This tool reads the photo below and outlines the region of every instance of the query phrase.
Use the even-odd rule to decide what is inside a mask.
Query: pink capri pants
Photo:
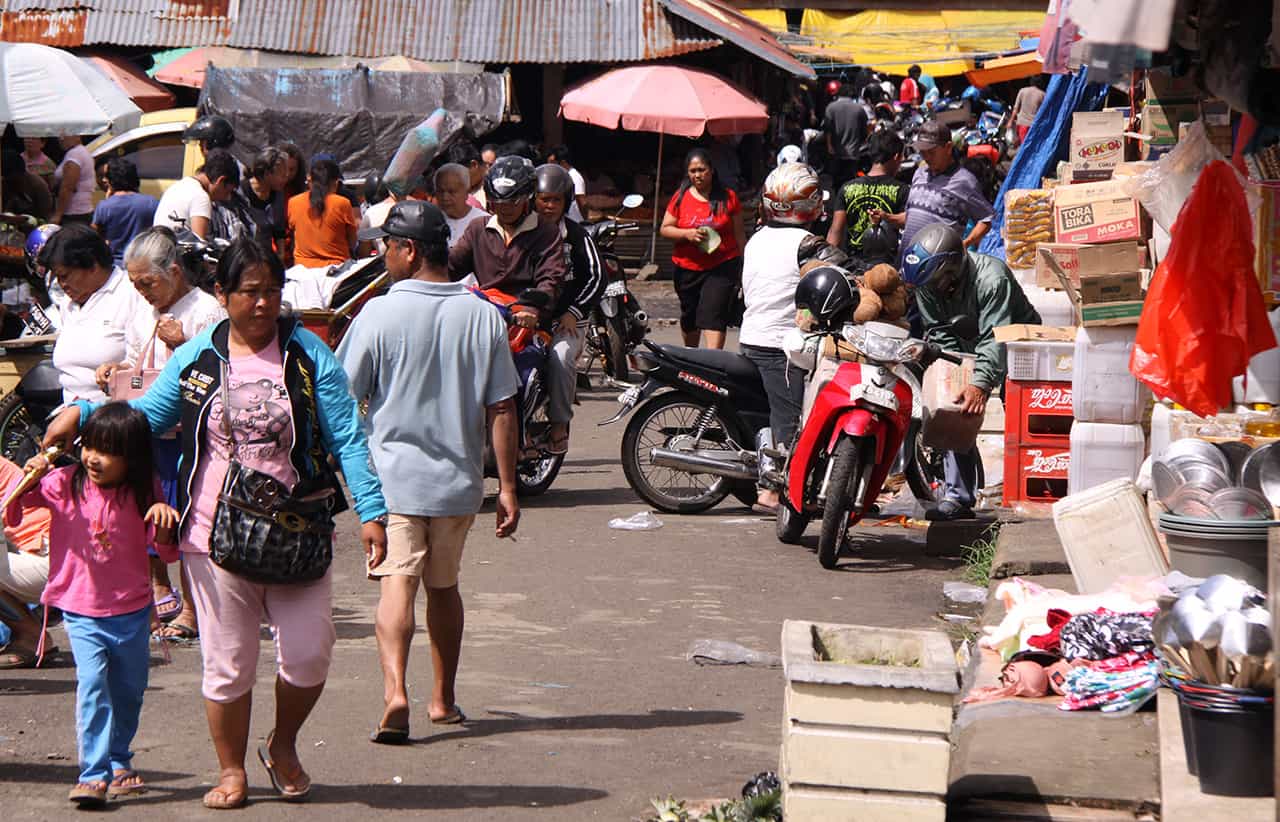
[[[221,569],[204,553],[184,553],[198,620],[203,666],[202,692],[205,698],[217,702],[231,702],[247,694],[255,683],[261,638],[260,627],[265,620],[275,639],[278,676],[291,685],[303,688],[321,685],[327,678],[336,637],[332,619],[331,572],[315,582],[295,584],[258,584]]]

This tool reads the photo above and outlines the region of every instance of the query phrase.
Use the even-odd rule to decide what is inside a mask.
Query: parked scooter
[[[639,225],[632,221],[619,221],[616,213],[613,217],[585,225],[600,254],[606,283],[603,293],[591,313],[587,327],[587,344],[593,358],[600,357],[606,377],[615,383],[629,383],[631,379],[629,357],[648,332],[647,316],[627,287],[626,273],[613,247],[619,233],[638,231]],[[640,194],[630,194],[623,199],[619,214],[623,210],[637,207],[644,201]]]
[[[710,509],[732,494],[746,505],[754,505],[762,455],[755,444],[769,425],[769,408],[760,375],[754,363],[739,354],[718,350],[657,344],[646,339],[634,356],[645,379],[619,396],[620,412],[600,425],[609,425],[636,411],[623,433],[621,459],[627,482],[645,502],[664,512],[688,514]]]
[[[850,528],[872,509],[905,441],[911,439],[907,454],[907,476],[923,467],[915,461],[918,426],[913,426],[913,409],[922,393],[917,371],[940,359],[960,363],[960,358],[942,351],[937,345],[912,338],[900,326],[876,322],[855,325],[847,321],[856,303],[831,316],[819,316],[817,333],[802,336],[798,331],[787,348],[790,361],[809,372],[798,438],[786,464],[786,489],[776,520],[776,534],[783,543],[797,543],[811,518],[822,517],[817,557],[824,568],[834,568]],[[920,497],[919,482],[911,482],[912,490]],[[956,317],[953,328],[963,322]],[[920,490],[931,490],[931,482]]]

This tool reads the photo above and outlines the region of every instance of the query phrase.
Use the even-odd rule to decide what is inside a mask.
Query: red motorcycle
[[[776,520],[777,539],[785,543],[798,543],[811,517],[822,517],[817,557],[824,568],[834,568],[850,528],[872,508],[911,428],[913,406],[920,394],[920,377],[908,366],[927,366],[937,359],[960,363],[960,359],[925,341],[910,338],[906,330],[887,323],[873,322],[845,325],[838,331],[831,329],[805,336],[803,348],[788,350],[792,362],[810,372],[803,405],[800,430],[785,467],[786,487]]]

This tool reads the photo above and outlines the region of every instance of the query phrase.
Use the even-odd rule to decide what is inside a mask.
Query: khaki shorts
[[[421,577],[427,588],[447,588],[457,585],[466,535],[476,516],[426,517],[389,514],[387,526],[387,555],[384,561],[369,572],[372,577],[397,575]]]

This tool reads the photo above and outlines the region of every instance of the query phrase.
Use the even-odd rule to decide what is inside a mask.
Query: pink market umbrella
[[[768,125],[768,114],[764,104],[721,77],[710,72],[673,65],[643,65],[613,70],[576,87],[562,96],[560,112],[564,118],[606,128],[658,132],[659,139],[654,201],[654,224],[650,263],[656,254],[657,227],[660,211],[660,179],[664,134],[696,138],[706,133],[717,136],[764,132]]]

